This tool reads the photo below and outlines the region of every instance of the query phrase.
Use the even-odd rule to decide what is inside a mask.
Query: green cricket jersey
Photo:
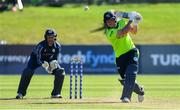
[[[116,58],[129,51],[134,48],[135,48],[135,46],[133,42],[132,41],[131,36],[130,38],[129,34],[124,35],[122,38],[118,38],[116,37],[117,33],[117,31],[123,28],[126,24],[125,20],[124,19],[120,19],[122,20],[118,21],[118,26],[115,28],[110,28],[106,29],[106,34],[107,38],[110,42],[112,46],[115,53]]]

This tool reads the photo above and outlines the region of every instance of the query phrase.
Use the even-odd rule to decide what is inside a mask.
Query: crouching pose
[[[123,86],[123,88],[122,95],[120,99],[125,103],[129,103],[131,100],[132,93],[133,91],[138,94],[138,98],[139,102],[142,102],[144,99],[144,92],[143,87],[136,83],[136,76],[138,72],[138,66],[139,52],[135,45],[134,44],[129,34],[129,33],[136,34],[138,30],[138,24],[142,19],[141,15],[139,13],[135,12],[128,12],[130,13],[124,12],[112,11],[108,11],[104,13],[104,23],[106,30],[106,37],[110,42],[112,46],[115,53],[117,69],[121,77],[121,79],[119,80]],[[127,24],[125,19],[124,19],[125,17],[128,21]]]
[[[27,67],[23,70],[20,81],[17,93],[16,99],[21,99],[26,95],[27,89],[33,75],[35,70],[39,67],[41,66],[50,74],[54,75],[55,77],[54,82],[54,86],[51,94],[51,98],[62,98],[61,94],[61,90],[62,88],[65,75],[65,72],[63,68],[61,68],[57,60],[57,58],[61,50],[61,46],[60,45],[56,40],[57,35],[54,29],[47,29],[45,32],[44,37],[45,39],[38,44],[33,50],[30,57]]]

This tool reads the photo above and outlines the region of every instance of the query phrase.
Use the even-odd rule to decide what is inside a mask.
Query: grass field
[[[43,76],[39,75],[34,75],[34,76],[29,87],[28,93],[25,99],[19,100],[14,99],[19,81],[20,75],[5,75],[7,76],[0,75],[0,109],[44,109],[76,109],[74,110],[81,109],[130,109],[134,110],[141,109],[152,109],[154,110],[159,109],[166,110],[164,109],[175,110],[180,110],[180,76],[178,75],[139,75],[137,78],[140,84],[144,85],[146,94],[145,97],[145,101],[141,103],[137,102],[137,98],[136,94],[133,94],[132,102],[128,104],[121,103],[119,99],[121,94],[122,87],[117,80],[118,76],[116,75],[85,75],[83,81],[83,100],[69,100],[69,76],[66,76],[64,85],[62,93],[63,99],[51,99],[49,98],[52,87],[53,77],[46,75]]]
[[[102,26],[103,22],[103,13],[109,9],[113,9],[125,11],[137,11],[141,13],[143,17],[143,22],[144,23],[140,24],[139,32],[133,39],[136,44],[180,44],[180,38],[179,40],[180,30],[180,13],[180,4],[122,4],[118,5],[112,5],[94,6],[96,5],[90,6],[90,11],[84,11],[82,6],[66,6],[62,8],[42,7],[25,7],[24,12],[18,12],[14,13],[12,12],[8,12],[0,13],[0,40],[6,40],[10,44],[31,44],[37,43],[42,40],[44,31],[47,27],[51,27],[56,29],[58,33],[59,37],[59,41],[63,44],[107,44],[108,42],[106,39],[103,31],[95,33],[90,33],[90,31],[97,28]]]

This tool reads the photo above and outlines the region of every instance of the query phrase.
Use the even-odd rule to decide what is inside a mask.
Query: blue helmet
[[[48,35],[49,36],[57,37],[57,34],[55,30],[53,29],[47,29],[45,32],[44,37],[46,40]]]

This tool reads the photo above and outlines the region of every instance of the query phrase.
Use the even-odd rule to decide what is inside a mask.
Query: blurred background
[[[5,42],[9,44],[35,44],[39,42],[42,38],[44,31],[47,27],[51,27],[56,29],[58,33],[59,38],[58,40],[62,42],[60,43],[67,44],[106,44],[108,43],[104,35],[104,31],[91,32],[91,31],[100,27],[103,25],[103,13],[108,10],[113,9],[123,11],[136,11],[142,14],[143,18],[143,23],[140,24],[139,32],[136,37],[132,37],[136,44],[179,44],[180,42],[179,38],[180,32],[180,27],[178,26],[180,23],[179,15],[180,11],[180,7],[179,0],[86,0],[88,1],[82,0],[22,0],[24,8],[13,13],[13,11],[5,11],[11,8],[12,4],[6,3],[7,9],[0,13],[0,34],[1,32],[0,40]],[[84,11],[84,5],[89,5],[89,11]]]

